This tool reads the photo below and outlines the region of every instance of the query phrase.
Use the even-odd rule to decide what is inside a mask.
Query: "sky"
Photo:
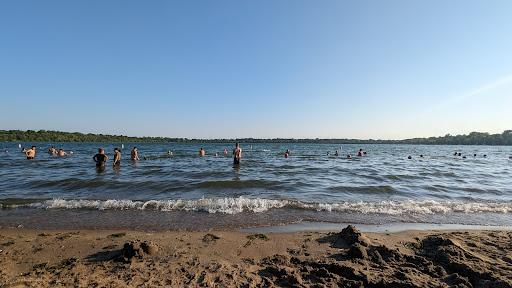
[[[217,1],[209,0],[165,1],[66,1],[21,1],[0,1],[0,129],[51,130],[91,133],[198,138],[329,138],[394,139],[461,134],[473,131],[499,133],[512,127],[512,1],[432,0],[347,1],[337,0],[307,1],[299,0]]]

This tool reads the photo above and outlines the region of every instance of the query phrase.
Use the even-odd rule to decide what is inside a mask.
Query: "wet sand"
[[[409,231],[394,233],[362,233],[350,226],[339,232],[304,232],[255,234],[231,231],[193,232],[172,231],[168,232],[152,232],[121,230],[50,230],[0,229],[0,287],[155,287],[159,286],[176,287],[512,287],[512,231]]]

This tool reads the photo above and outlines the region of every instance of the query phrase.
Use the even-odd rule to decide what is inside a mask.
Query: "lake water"
[[[259,144],[242,143],[243,157],[240,167],[233,167],[231,152],[234,144],[140,144],[125,143],[120,169],[113,169],[110,159],[104,172],[99,174],[92,159],[98,147],[104,147],[112,159],[114,145],[105,143],[35,143],[39,148],[36,160],[26,160],[18,147],[18,143],[0,143],[1,150],[0,165],[0,226],[9,227],[21,224],[33,228],[105,228],[198,229],[245,227],[290,224],[304,221],[317,222],[378,224],[393,223],[432,223],[512,226],[512,153],[512,146],[433,146],[409,145]],[[73,152],[71,156],[62,158],[51,156],[45,151],[52,145]],[[135,163],[128,159],[132,145],[138,147],[141,160]],[[205,148],[207,156],[202,158],[197,156],[200,146]],[[359,147],[368,152],[366,157],[356,157]],[[283,158],[283,152],[287,149],[291,150],[290,158]],[[466,159],[453,155],[455,151],[461,152]],[[340,150],[340,157],[333,156],[335,150]],[[225,148],[229,150],[229,156],[222,155]],[[168,150],[173,151],[174,156],[165,155]],[[33,143],[21,143],[24,148]],[[351,154],[354,158],[346,159],[346,154]]]

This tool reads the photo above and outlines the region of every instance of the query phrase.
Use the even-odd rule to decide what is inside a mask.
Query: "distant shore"
[[[41,287],[66,286],[89,287],[94,286],[125,287],[148,286],[187,287],[336,287],[505,287],[512,287],[512,255],[510,251],[512,231],[409,231],[397,233],[362,233],[352,226],[334,232],[248,233],[232,231],[188,232],[148,232],[125,230],[48,230],[0,229],[0,287],[34,286]]]
[[[93,133],[84,134],[77,132],[67,132],[43,130],[35,131],[29,130],[25,131],[19,130],[0,130],[0,142],[86,142],[137,143],[232,143],[236,142],[245,143],[309,143],[332,144],[400,144],[423,145],[486,145],[507,146],[512,145],[512,130],[507,130],[500,134],[493,134],[477,132],[472,132],[465,135],[447,135],[438,137],[416,138],[397,140],[370,139],[314,138],[305,138],[301,139],[295,138],[246,138],[224,139],[196,139],[164,137],[136,137],[117,135],[91,134]]]

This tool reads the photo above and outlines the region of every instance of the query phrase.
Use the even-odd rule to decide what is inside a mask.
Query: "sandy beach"
[[[255,234],[232,231],[188,232],[175,231],[163,232],[92,230],[52,230],[0,229],[0,287],[240,287],[512,287],[512,231],[410,231],[395,233],[362,233],[351,225],[338,232],[307,232]]]

